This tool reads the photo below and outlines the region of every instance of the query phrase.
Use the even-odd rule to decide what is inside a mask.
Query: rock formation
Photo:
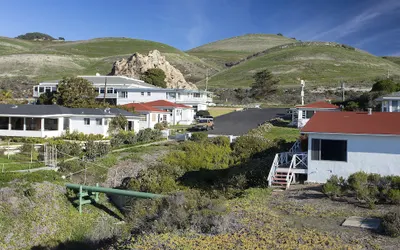
[[[130,77],[140,79],[140,76],[149,69],[153,68],[157,68],[161,69],[165,72],[166,76],[165,80],[168,88],[193,89],[197,89],[196,85],[193,84],[186,81],[182,73],[168,62],[162,54],[158,50],[154,50],[149,52],[148,56],[137,53],[134,54],[127,59],[122,59],[114,62],[112,70],[109,75],[117,75]]]

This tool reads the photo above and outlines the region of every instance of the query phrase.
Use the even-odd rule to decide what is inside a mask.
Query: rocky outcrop
[[[127,59],[122,59],[114,62],[112,70],[109,75],[118,75],[130,77],[140,79],[140,76],[149,69],[153,68],[157,68],[161,69],[165,72],[166,76],[165,80],[168,88],[193,89],[197,89],[196,85],[193,84],[186,81],[182,73],[168,62],[162,54],[158,50],[150,51],[148,55],[144,55],[137,53],[134,54]]]

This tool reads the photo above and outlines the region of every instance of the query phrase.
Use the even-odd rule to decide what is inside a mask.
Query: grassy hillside
[[[400,65],[400,56],[396,57],[392,56],[384,56],[386,57],[382,57],[385,59],[393,62]]]
[[[123,38],[107,38],[95,39],[84,41],[69,42],[55,41],[29,41],[0,37],[0,67],[1,71],[0,76],[16,76],[25,75],[39,80],[59,78],[66,75],[89,74],[94,74],[98,72],[101,74],[106,74],[110,72],[114,61],[122,58],[126,58],[135,52],[146,54],[151,50],[157,49],[166,56],[168,61],[182,71],[187,80],[194,82],[204,78],[206,68],[213,68],[197,58],[168,45],[156,42],[143,40]]]
[[[187,51],[188,54],[196,56],[205,61],[215,65],[223,69],[225,63],[239,60],[257,52],[280,45],[285,44],[296,42],[296,40],[292,39],[282,36],[266,34],[249,34],[247,35],[239,36],[226,39],[218,41],[203,45]]]
[[[343,80],[353,84],[366,84],[371,83],[374,78],[385,75],[389,69],[392,74],[400,75],[400,66],[392,62],[352,48],[332,43],[323,43],[312,42],[308,43],[300,43],[290,46],[280,46],[271,49],[266,53],[220,72],[211,77],[209,81],[209,87],[242,87],[251,86],[253,73],[263,69],[267,69],[271,71],[281,79],[281,84],[286,85],[298,85],[298,78],[305,79],[310,85],[337,85],[339,81]]]

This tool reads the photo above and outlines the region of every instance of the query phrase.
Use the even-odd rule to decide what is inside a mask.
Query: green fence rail
[[[82,213],[82,205],[87,204],[94,202],[98,202],[99,193],[103,193],[110,194],[126,196],[140,198],[145,198],[150,199],[167,197],[163,195],[151,193],[141,192],[125,190],[109,188],[99,187],[97,183],[96,186],[86,186],[84,185],[67,183],[66,186],[69,189],[80,191],[78,192],[79,206],[79,212]]]

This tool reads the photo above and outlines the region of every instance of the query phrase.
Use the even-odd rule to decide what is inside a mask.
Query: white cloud
[[[374,20],[382,15],[396,10],[400,8],[400,0],[391,0],[389,1],[374,1],[375,4],[366,9],[359,14],[352,18],[346,21],[341,24],[326,31],[316,35],[310,39],[315,40],[326,38],[332,39],[332,38],[336,39],[348,36],[349,35],[360,30],[361,30]]]

